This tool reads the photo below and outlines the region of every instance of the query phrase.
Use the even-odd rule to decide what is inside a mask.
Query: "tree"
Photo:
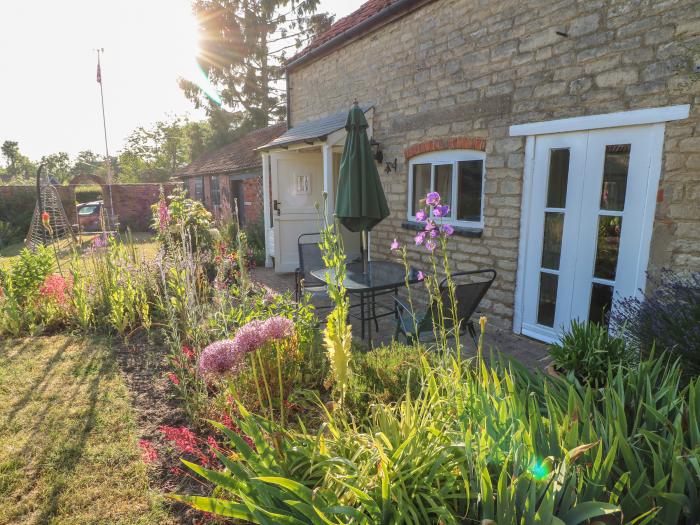
[[[6,160],[8,169],[10,169],[14,167],[20,155],[19,149],[18,142],[14,141],[6,140],[2,145],[1,149],[2,153]]]
[[[201,47],[200,66],[207,73],[210,83],[219,90],[222,103],[234,109],[229,123],[246,129],[266,127],[272,120],[279,120],[284,114],[284,87],[280,82],[283,77],[283,66],[289,51],[298,49],[320,32],[326,29],[332,21],[332,15],[315,13],[320,0],[194,0],[193,9],[199,20],[201,36]],[[205,107],[211,120],[223,121],[221,109],[193,82],[181,79],[180,84],[186,95],[198,108]]]
[[[60,152],[48,155],[42,157],[40,162],[48,172],[49,176],[62,184],[67,183],[71,177],[71,164],[69,156],[66,152]]]
[[[15,141],[5,140],[0,149],[7,162],[7,167],[3,176],[4,179],[12,182],[25,184],[30,182],[30,180],[35,174],[36,166],[25,156],[20,153],[18,142]]]
[[[168,121],[159,121],[149,127],[139,127],[132,132],[127,139],[125,148],[120,152],[118,159],[119,170],[118,179],[121,182],[151,181],[156,182],[165,181],[181,168],[207,149],[210,134],[209,127],[205,123],[191,122],[183,117],[175,117]]]

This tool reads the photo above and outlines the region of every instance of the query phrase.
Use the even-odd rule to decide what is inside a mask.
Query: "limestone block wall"
[[[482,140],[486,151],[485,224],[481,238],[453,238],[451,258],[456,270],[494,267],[500,274],[484,305],[506,325],[511,324],[517,262],[525,138],[508,136],[508,127],[514,124],[677,104],[691,104],[690,119],[667,124],[663,166],[652,245],[651,267],[700,268],[700,77],[693,70],[700,61],[700,8],[696,0],[566,0],[552,1],[530,0],[437,0],[388,25],[378,29],[321,58],[290,71],[291,125],[349,108],[355,98],[362,104],[374,104],[374,138],[381,142],[386,160],[398,159],[398,170],[381,176],[393,215],[379,225],[372,237],[374,255],[389,257],[388,245],[394,237],[410,245],[414,232],[402,228],[407,208],[407,157],[427,142],[461,137]],[[410,248],[412,262],[424,266],[427,257],[417,248]]]

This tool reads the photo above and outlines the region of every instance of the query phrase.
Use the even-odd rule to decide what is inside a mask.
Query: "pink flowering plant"
[[[295,386],[300,367],[299,348],[294,322],[286,317],[274,316],[264,320],[252,320],[240,327],[233,338],[215,342],[204,348],[199,357],[197,367],[199,376],[212,385],[219,384],[222,391],[227,391],[244,404],[266,411],[271,420],[278,413],[282,424],[286,419],[287,399]]]
[[[423,224],[423,228],[414,236],[414,245],[428,251],[431,271],[427,274],[420,270],[415,276],[418,281],[424,282],[430,299],[430,305],[435,305],[433,316],[433,331],[436,340],[444,351],[448,350],[447,340],[450,335],[455,336],[455,347],[460,348],[458,318],[454,284],[447,254],[447,244],[449,239],[454,233],[454,227],[443,220],[450,215],[450,206],[441,202],[441,197],[438,192],[430,192],[422,202],[428,208],[422,208],[416,212],[416,220]],[[414,312],[409,284],[410,267],[407,258],[407,247],[394,239],[390,247],[393,252],[400,255],[406,269],[406,283],[411,310]],[[447,287],[450,299],[449,304],[445,305],[442,300],[442,292],[440,288],[441,275],[446,278]],[[414,316],[413,320],[415,332],[417,334],[417,321]]]

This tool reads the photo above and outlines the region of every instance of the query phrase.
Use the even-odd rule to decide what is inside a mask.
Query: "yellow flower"
[[[485,329],[487,322],[487,317],[485,316],[481,316],[479,319],[479,323],[481,332],[483,333],[485,330]]]

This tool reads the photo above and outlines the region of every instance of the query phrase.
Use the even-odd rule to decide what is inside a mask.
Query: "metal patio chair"
[[[460,333],[466,327],[476,346],[477,342],[476,328],[471,318],[498,274],[492,269],[479,270],[455,273],[451,276],[455,284],[455,296],[457,304],[457,315]],[[440,298],[434,300],[430,307],[419,313],[415,313],[395,295],[394,300],[397,315],[396,336],[402,333],[408,342],[419,339],[422,334],[427,332],[432,333],[433,318],[437,318],[437,300],[443,303],[446,328],[453,328],[453,322],[450,309],[450,294],[446,278],[440,282]]]
[[[299,301],[303,293],[309,293],[314,297],[327,297],[327,284],[309,273],[313,270],[324,268],[324,264],[320,244],[320,233],[308,233],[301,234],[298,238],[298,246],[299,266],[295,271],[295,300]]]

